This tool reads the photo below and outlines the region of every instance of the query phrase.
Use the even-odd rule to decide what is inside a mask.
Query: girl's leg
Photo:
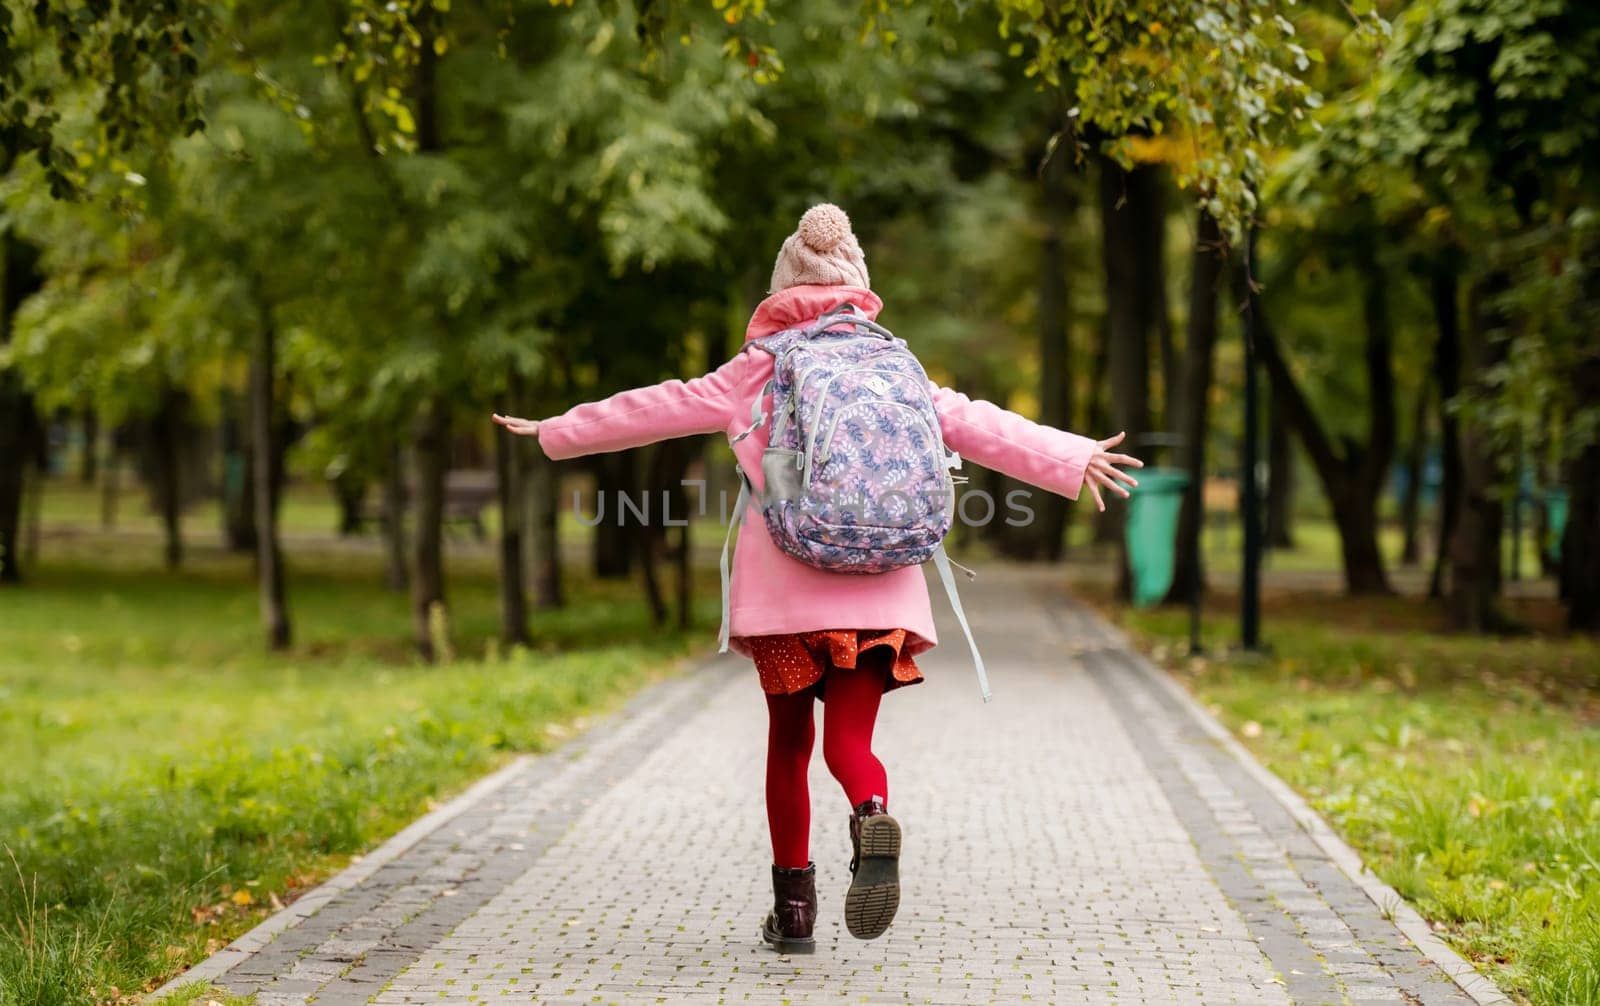
[[[900,897],[898,863],[901,851],[901,834],[898,822],[886,812],[888,794],[885,768],[871,750],[874,725],[893,653],[885,648],[876,648],[858,656],[856,669],[830,668],[826,680],[826,710],[824,716],[824,756],[831,772],[840,783],[852,808],[849,820],[854,855],[850,866],[852,877],[845,899],[845,919],[849,933],[860,939],[874,939],[885,932],[896,915]]]
[[[808,770],[814,745],[813,692],[807,689],[794,695],[766,695],[769,713],[769,735],[766,778],[766,800],[775,866],[801,870],[809,865],[810,802],[808,784]]]
[[[876,647],[859,655],[856,668],[829,668],[827,674],[823,737],[824,757],[830,771],[842,787],[852,808],[876,797],[887,805],[888,792],[885,768],[872,751],[872,734],[893,652],[885,647]]]

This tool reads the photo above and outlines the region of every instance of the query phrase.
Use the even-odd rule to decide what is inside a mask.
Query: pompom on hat
[[[849,216],[835,204],[823,203],[812,207],[804,213],[795,232],[785,240],[775,262],[769,292],[774,293],[790,287],[802,285],[843,285],[870,288],[870,281],[862,250],[852,230]]]

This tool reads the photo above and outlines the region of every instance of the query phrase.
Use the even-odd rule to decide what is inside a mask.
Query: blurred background
[[[1600,1002],[1600,650],[1600,8],[1583,0],[1141,4],[652,2],[0,3],[0,844],[0,1003],[122,1001],[180,969],[513,750],[538,750],[709,641],[715,626],[719,501],[737,488],[724,438],[697,438],[560,464],[488,424],[490,411],[540,418],[627,387],[708,372],[736,351],[782,240],[811,203],[832,200],[851,213],[891,329],[908,340],[936,380],[1048,423],[1098,437],[1128,430],[1132,452],[1189,477],[1165,536],[1171,581],[1135,611],[1123,505],[1104,513],[1034,493],[1032,523],[958,528],[952,548],[969,562],[1057,563],[1061,582],[1126,625],[1322,810],[1467,953],[1530,1002]],[[1263,550],[1262,653],[1236,653],[1247,495]],[[652,520],[615,520],[621,493],[648,504]],[[1021,485],[968,470],[997,501]],[[1191,653],[1187,603],[1200,608],[1202,649]]]

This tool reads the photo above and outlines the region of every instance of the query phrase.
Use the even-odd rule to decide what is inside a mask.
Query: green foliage
[[[1600,432],[1600,405],[1576,400],[1569,379],[1593,344],[1597,255],[1594,215],[1600,208],[1600,77],[1600,11],[1593,4],[1558,0],[1432,0],[1407,6],[1395,17],[1393,38],[1374,48],[1360,32],[1338,43],[1340,74],[1321,83],[1335,97],[1320,115],[1322,133],[1281,158],[1266,192],[1275,234],[1268,241],[1289,263],[1274,270],[1276,316],[1317,318],[1304,307],[1317,287],[1302,280],[1355,254],[1377,255],[1391,274],[1424,276],[1438,267],[1458,268],[1478,291],[1465,324],[1504,344],[1504,361],[1473,375],[1450,408],[1473,423],[1500,457],[1524,450],[1544,471],[1555,471]],[[1297,355],[1336,376],[1351,354],[1345,325],[1313,324]],[[1431,323],[1413,302],[1411,331]]]
[[[1021,61],[1026,76],[1067,97],[1063,138],[1087,138],[1124,164],[1158,159],[1170,163],[1180,184],[1191,189],[1228,230],[1237,233],[1253,212],[1272,146],[1314,126],[1310,114],[1321,101],[1305,77],[1322,52],[1301,45],[1291,20],[1292,0],[1258,0],[1223,4],[1201,0],[1150,0],[1132,5],[1101,2],[1055,4],[1029,0],[1003,0],[982,4],[966,0],[930,5],[870,0],[856,6],[853,34],[858,43],[873,43],[891,51],[931,25],[953,36],[961,33],[949,23],[992,15],[1002,50]],[[797,50],[775,38],[785,18],[761,0],[715,0],[730,29],[723,51],[748,63],[755,79],[765,82],[785,73],[781,53],[795,63]],[[653,15],[643,23],[648,37],[669,34],[668,4],[640,4]],[[1358,18],[1377,31],[1384,25],[1369,7]]]
[[[1549,209],[1593,196],[1600,136],[1600,84],[1592,71],[1600,57],[1600,11],[1583,0],[1436,0],[1411,6],[1397,22],[1394,43],[1384,62],[1395,101],[1385,104],[1401,159],[1412,160],[1450,189],[1465,185],[1527,220],[1543,204]]]
[[[1600,402],[1578,398],[1570,379],[1582,360],[1598,351],[1595,332],[1600,331],[1600,300],[1595,297],[1600,268],[1600,205],[1577,210],[1548,224],[1520,230],[1487,249],[1485,268],[1504,270],[1510,286],[1486,305],[1497,316],[1513,319],[1510,329],[1492,333],[1507,342],[1505,359],[1479,374],[1479,384],[1462,394],[1460,410],[1480,423],[1497,449],[1507,455],[1526,449],[1531,459],[1554,471],[1600,437]]]
[[[107,202],[69,203],[26,197],[41,171],[26,170],[6,186],[14,226],[45,249],[46,287],[23,304],[15,323],[12,343],[0,352],[0,366],[15,365],[28,380],[45,408],[70,407],[93,401],[113,423],[150,412],[164,387],[202,385],[205,372],[218,364],[217,346],[209,339],[208,317],[217,300],[227,294],[185,272],[182,261],[163,248],[160,227],[141,214],[128,190],[146,184],[118,179],[98,182],[95,192],[117,187]]]
[[[498,105],[517,172],[510,180],[524,191],[550,201],[549,214],[556,226],[592,228],[614,279],[633,267],[645,273],[679,262],[704,264],[716,257],[718,237],[731,223],[712,181],[713,162],[704,152],[750,141],[768,126],[752,104],[756,85],[722,59],[713,45],[693,41],[659,57],[653,71],[643,71],[625,19],[580,5],[550,27],[563,39],[555,56],[518,76],[510,102],[504,91],[484,97]]]
[[[1028,73],[1066,91],[1074,101],[1069,113],[1090,134],[1110,137],[1109,150],[1125,166],[1139,159],[1150,138],[1174,133],[1169,161],[1180,184],[1195,189],[1203,205],[1230,231],[1237,233],[1256,208],[1255,190],[1263,180],[1270,149],[1312,125],[1310,114],[1321,101],[1303,76],[1322,53],[1299,44],[1294,24],[1285,16],[1293,5],[1272,0],[1220,4],[1198,0],[1153,0],[1131,5],[1094,2],[1064,6],[1028,0],[998,0],[1002,37],[1013,38],[1010,54],[1026,58]]]
[[[22,157],[34,154],[51,193],[58,198],[76,193],[87,178],[84,167],[179,131],[192,133],[203,127],[196,83],[200,70],[201,37],[209,32],[209,15],[203,6],[180,5],[169,0],[126,0],[117,4],[69,0],[32,3],[21,0],[0,1],[0,173],[9,172]],[[87,112],[88,124],[67,122]]]
[[[1600,431],[1600,404],[1575,400],[1568,384],[1578,361],[1593,350],[1595,293],[1600,257],[1594,220],[1600,209],[1600,98],[1600,9],[1579,0],[1526,0],[1510,4],[1476,0],[1441,0],[1414,6],[1397,22],[1395,44],[1385,61],[1388,127],[1395,140],[1393,158],[1410,166],[1483,244],[1478,270],[1486,279],[1484,317],[1490,321],[1489,338],[1507,342],[1504,362],[1479,378],[1479,387],[1458,405],[1490,434],[1503,452],[1524,445],[1558,463],[1574,455]]]

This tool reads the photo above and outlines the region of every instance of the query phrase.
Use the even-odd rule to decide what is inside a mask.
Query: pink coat
[[[781,553],[754,507],[742,522],[734,555],[730,605],[732,648],[748,653],[738,638],[831,629],[907,629],[909,653],[924,652],[937,642],[924,573],[916,566],[873,575],[839,574],[816,569]],[[673,437],[724,431],[731,439],[749,427],[751,406],[773,373],[773,357],[749,346],[713,373],[685,382],[677,380],[619,393],[601,401],[580,405],[539,425],[539,442],[549,458],[560,459],[630,448]],[[959,392],[934,385],[932,390],[945,444],[964,458],[1074,500],[1083,484],[1086,465],[1098,447],[1094,440],[1038,424],[985,401],[974,401]],[[883,304],[871,290],[846,286],[796,286],[770,296],[758,306],[747,328],[746,341],[809,322],[847,300],[875,319]],[[764,427],[733,446],[738,462],[757,490],[763,486],[761,457],[768,440]]]

